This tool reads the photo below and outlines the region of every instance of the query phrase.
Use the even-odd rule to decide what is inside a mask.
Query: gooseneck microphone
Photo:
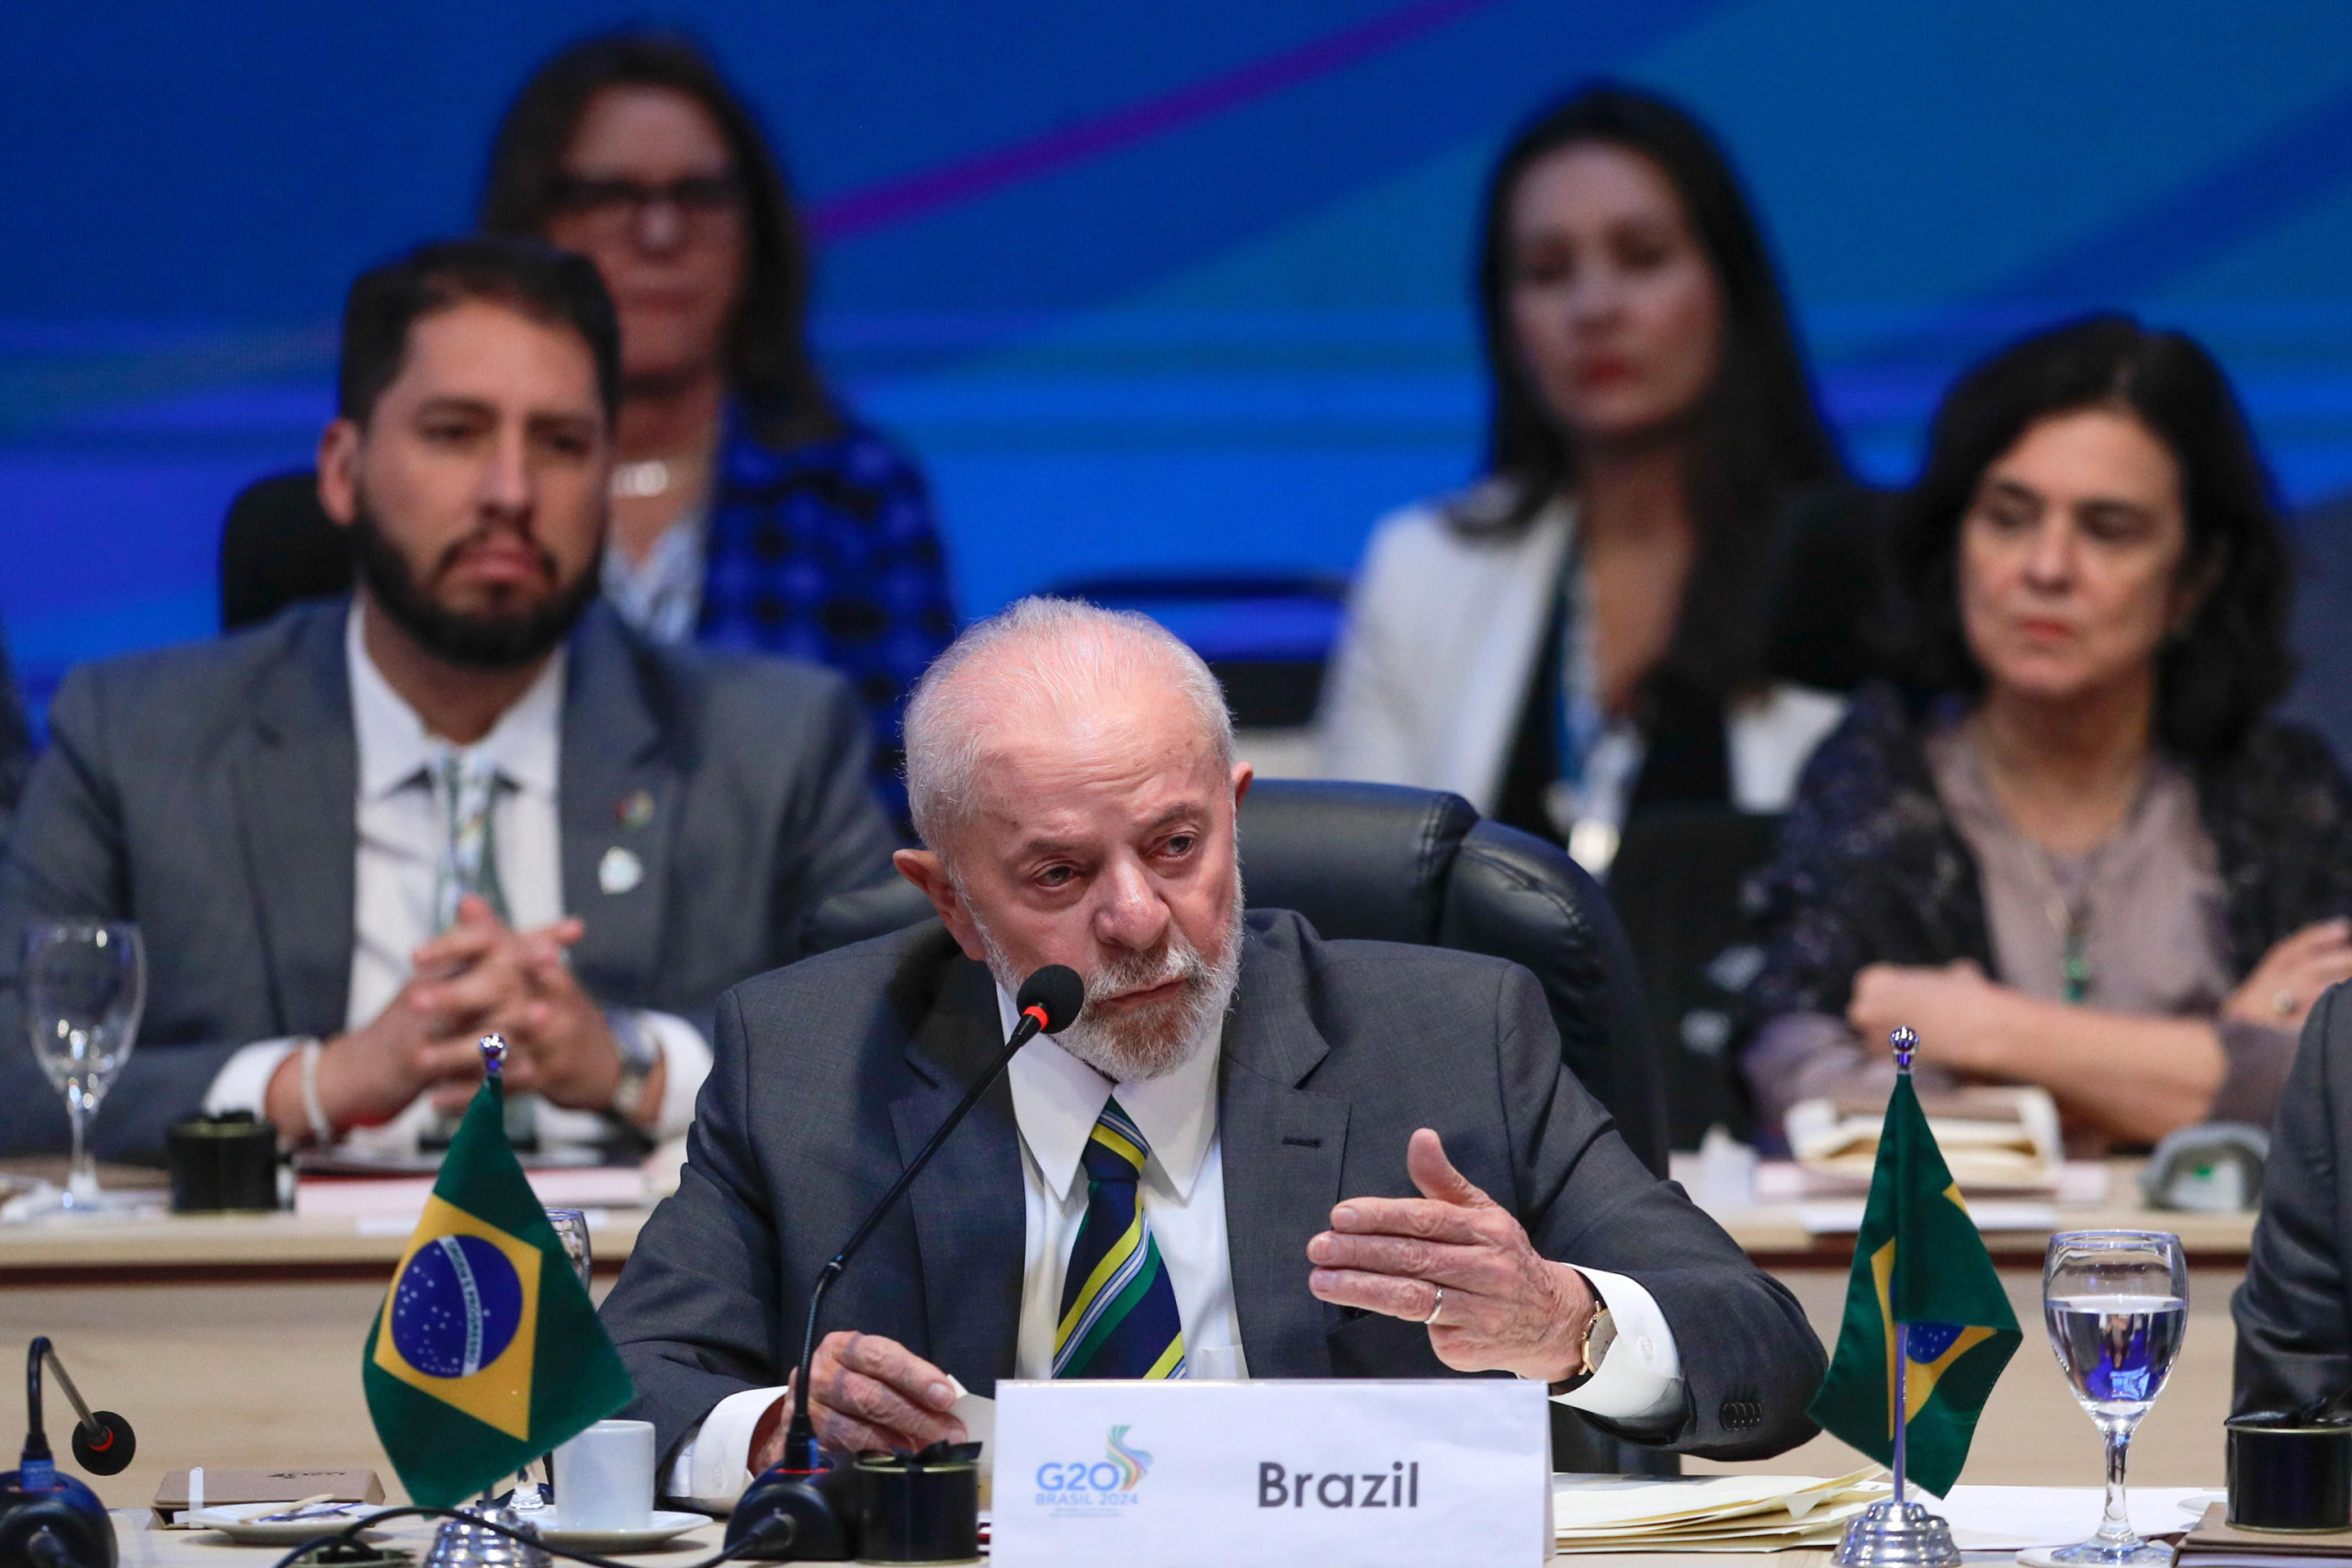
[[[48,1337],[35,1337],[28,1346],[26,1374],[28,1427],[18,1471],[0,1475],[0,1563],[30,1563],[39,1568],[114,1568],[118,1550],[113,1527],[101,1502],[85,1483],[59,1473],[42,1424],[42,1376],[44,1365],[64,1390],[79,1418],[69,1442],[74,1457],[85,1469],[100,1475],[117,1474],[130,1463],[136,1442],[127,1420],[112,1412],[91,1412],[57,1357]]]
[[[815,1430],[808,1394],[822,1305],[831,1286],[963,1120],[1005,1071],[1012,1057],[1038,1033],[1057,1034],[1076,1021],[1086,1002],[1081,976],[1067,966],[1053,964],[1038,969],[1023,984],[1015,1000],[1019,1020],[1001,1051],[865,1217],[838,1253],[820,1269],[811,1286],[792,1413],[780,1462],[759,1478],[737,1504],[726,1539],[730,1546],[749,1539],[778,1515],[791,1516],[797,1527],[789,1555],[799,1560],[842,1560],[854,1555],[839,1506],[819,1481],[828,1471]]]

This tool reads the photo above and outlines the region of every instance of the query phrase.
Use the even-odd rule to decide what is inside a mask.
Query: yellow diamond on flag
[[[384,1372],[519,1440],[529,1438],[541,1265],[545,1256],[540,1249],[435,1195],[396,1269],[379,1321],[373,1360]]]

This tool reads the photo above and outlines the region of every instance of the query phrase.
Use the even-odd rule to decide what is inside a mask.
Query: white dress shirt
[[[411,978],[410,953],[436,933],[434,894],[449,832],[431,784],[435,745],[423,722],[374,665],[364,646],[360,606],[355,602],[346,625],[345,646],[357,754],[354,943],[345,1029],[356,1031],[377,1019]],[[493,763],[500,782],[492,809],[498,877],[512,924],[518,931],[547,926],[563,916],[559,795],[566,651],[560,647],[538,677],[469,751]],[[709,1047],[695,1026],[672,1015],[649,1011],[634,1015],[665,1059],[665,1082],[656,1137],[683,1134],[710,1063]],[[281,1038],[250,1044],[234,1054],[217,1074],[204,1100],[207,1112],[250,1109],[259,1117],[269,1080],[300,1041]],[[343,1146],[369,1150],[410,1150],[435,1120],[429,1100],[422,1097],[390,1122],[347,1132]],[[605,1117],[541,1102],[537,1114],[540,1135],[552,1142],[586,1142],[604,1134]]]
[[[1191,1376],[1247,1377],[1232,1288],[1217,1113],[1218,1038],[1204,1041],[1183,1066],[1159,1079],[1115,1084],[1042,1035],[1017,1055],[1007,1070],[1023,1155],[1025,1247],[1014,1375],[1023,1379],[1049,1379],[1064,1277],[1088,1202],[1080,1156],[1102,1108],[1114,1093],[1150,1146],[1138,1195],[1176,1297]],[[1578,1269],[1611,1311],[1618,1336],[1591,1379],[1558,1400],[1604,1417],[1638,1426],[1678,1412],[1684,1395],[1678,1350],[1663,1314],[1646,1289],[1622,1274]],[[741,1392],[719,1402],[677,1451],[662,1491],[700,1506],[725,1512],[749,1483],[750,1439],[761,1417],[786,1390],[773,1387]],[[1018,1016],[1012,997],[998,987],[1001,1023],[1008,1038]],[[1309,1265],[1299,1258],[1300,1289]]]
[[[692,642],[699,615],[707,564],[707,506],[682,514],[658,536],[641,561],[633,559],[616,538],[608,538],[605,550],[602,580],[605,597],[629,626],[650,640],[668,646]]]

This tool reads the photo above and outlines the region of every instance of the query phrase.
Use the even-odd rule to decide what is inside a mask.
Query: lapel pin
[[[630,829],[641,829],[650,822],[655,811],[654,798],[649,790],[640,788],[630,793],[617,805],[616,817],[621,826]]]
[[[598,879],[601,889],[607,895],[625,894],[639,886],[644,876],[644,866],[639,857],[626,848],[616,846],[606,850],[598,865]]]

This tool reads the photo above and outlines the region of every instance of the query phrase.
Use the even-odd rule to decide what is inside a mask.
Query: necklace
[[[1977,770],[2002,825],[2013,838],[2038,886],[2046,918],[2063,942],[2062,975],[2064,1001],[2072,1006],[2085,1002],[2095,976],[2087,944],[2092,921],[2091,893],[2097,880],[2098,863],[2106,850],[2120,837],[2132,807],[2080,860],[2078,895],[2070,897],[2059,878],[2052,854],[2017,823],[1994,780],[1996,766],[1990,747],[1986,744],[1980,716],[1976,722]],[[2136,802],[2146,784],[2145,769],[2132,794]]]
[[[674,481],[672,462],[664,457],[616,463],[611,475],[610,492],[616,499],[639,499],[659,496],[667,492]]]
[[[2067,1005],[2082,1005],[2088,993],[2094,974],[2087,949],[2091,913],[2089,896],[2091,865],[2086,859],[2080,900],[2067,897],[2048,852],[2021,831],[2016,831],[2017,841],[2041,888],[2045,915],[2063,942],[2062,971],[2064,1000]]]

